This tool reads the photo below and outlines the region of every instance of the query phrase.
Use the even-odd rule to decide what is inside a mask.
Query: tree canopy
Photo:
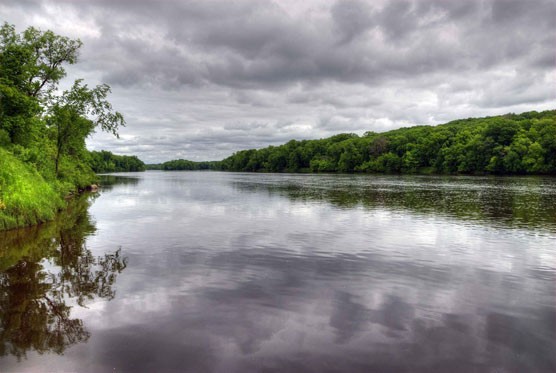
[[[89,162],[94,171],[98,173],[121,172],[130,172],[145,171],[146,167],[144,163],[135,156],[116,155],[108,151],[92,151],[90,154],[90,160]]]
[[[436,126],[417,126],[397,129],[383,133],[367,132],[361,137],[354,134],[340,134],[329,138],[317,140],[290,141],[284,145],[239,151],[219,163],[217,168],[234,171],[299,172],[336,172],[349,173],[353,172],[479,174],[556,174],[556,116],[554,110],[541,112],[531,112],[492,117],[463,119]]]
[[[220,169],[220,162],[216,161],[204,161],[198,162],[182,159],[178,159],[165,162],[161,164],[150,164],[146,165],[146,169],[153,170],[201,170],[216,169]]]

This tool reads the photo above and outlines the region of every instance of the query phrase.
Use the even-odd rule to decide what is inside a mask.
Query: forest
[[[97,130],[106,131],[118,137],[118,131],[125,123],[122,114],[114,110],[107,98],[110,93],[110,87],[104,83],[91,88],[81,79],[76,79],[69,89],[61,91],[58,84],[66,75],[65,67],[77,63],[81,41],[60,36],[50,31],[42,31],[31,27],[20,33],[16,33],[15,26],[5,23],[0,28],[0,230],[35,224],[53,219],[57,211],[65,207],[64,199],[71,193],[83,189],[97,181],[95,171],[102,172],[112,167],[121,168],[129,163],[141,168],[141,163],[104,154],[90,153],[86,148],[85,140]]]
[[[383,133],[367,132],[362,136],[350,133],[339,134],[329,138],[314,140],[292,140],[283,145],[238,151],[222,161],[198,162],[180,159],[152,165],[147,165],[147,169],[174,170],[201,170],[206,169],[230,171],[263,172],[392,173],[449,174],[556,174],[556,114],[554,110],[531,112],[490,117],[461,119],[435,126],[417,126],[401,128]]]
[[[221,169],[220,161],[204,161],[198,162],[182,159],[168,161],[160,164],[147,164],[146,167],[147,170],[206,170],[210,169],[213,170],[217,170]]]
[[[108,151],[101,150],[103,151],[91,151],[89,154],[89,158],[88,162],[95,173],[125,172],[129,172],[146,171],[146,166],[142,161],[135,156],[116,155]]]
[[[539,112],[530,112],[491,117],[462,119],[436,126],[417,126],[398,129],[382,133],[366,132],[362,137],[355,134],[339,134],[326,139],[297,141],[292,140],[281,146],[271,146],[261,149],[242,150],[214,165],[215,169],[252,172],[333,172],[348,173],[359,172],[374,173],[473,174],[556,174],[556,118],[554,110]]]

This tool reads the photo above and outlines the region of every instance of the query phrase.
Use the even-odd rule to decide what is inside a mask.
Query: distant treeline
[[[144,163],[135,156],[116,155],[108,151],[91,151],[89,163],[94,172],[98,173],[119,172],[146,171],[146,167]]]
[[[326,139],[297,141],[292,140],[282,146],[271,146],[261,149],[242,150],[221,161],[197,162],[181,159],[158,164],[145,165],[147,170],[214,170],[256,172],[331,172],[350,173],[355,172],[378,173],[427,173],[450,174],[556,174],[556,111],[550,110],[541,112],[530,112],[491,117],[462,119],[436,126],[417,126],[398,129],[382,133],[366,132],[362,137],[355,134],[339,134]]]
[[[210,169],[215,170],[221,170],[220,161],[206,161],[198,162],[181,159],[177,159],[179,160],[174,160],[165,162],[161,164],[147,164],[146,167],[147,170],[206,170]]]
[[[383,133],[367,132],[361,137],[355,134],[341,134],[324,139],[316,140],[291,141],[281,146],[239,151],[218,163],[214,163],[215,168],[234,171],[301,172],[340,172],[345,173],[358,172],[478,174],[488,173],[497,174],[556,174],[556,119],[554,110],[539,112],[531,112],[492,117],[457,120],[439,126],[418,126],[397,129]]]

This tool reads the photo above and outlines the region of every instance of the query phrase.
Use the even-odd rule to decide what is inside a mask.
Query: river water
[[[80,197],[55,221],[41,226],[0,233],[0,371],[152,371],[229,372],[269,371],[422,372],[552,372],[556,370],[556,179],[547,177],[467,177],[264,174],[152,171],[104,176],[99,194]]]

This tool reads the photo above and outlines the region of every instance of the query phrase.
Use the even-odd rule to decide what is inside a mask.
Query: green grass
[[[95,196],[88,194],[84,194],[72,199],[64,210],[56,214],[53,220],[40,225],[33,226],[1,232],[0,237],[0,273],[12,267],[25,257],[27,261],[38,262],[43,258],[54,255],[59,249],[60,241],[63,235],[67,242],[77,242],[95,230],[94,224],[90,221],[87,210]]]
[[[60,209],[64,207],[64,202],[57,184],[47,183],[32,165],[24,163],[5,149],[0,148],[0,231],[24,226],[28,226],[52,220]]]

